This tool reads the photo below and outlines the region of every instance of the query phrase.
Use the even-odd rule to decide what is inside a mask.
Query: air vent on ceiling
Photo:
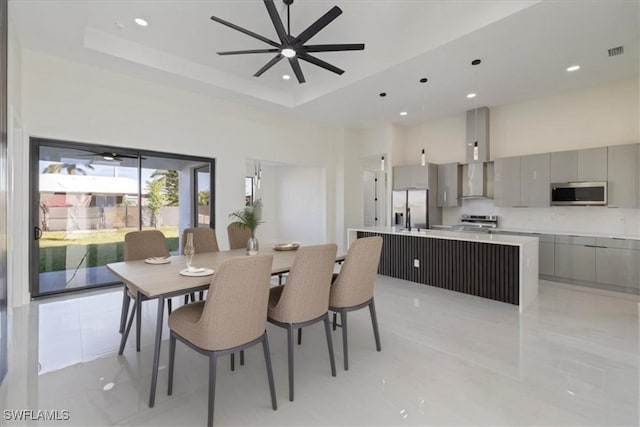
[[[608,49],[608,56],[610,57],[620,55],[624,53],[624,48],[623,46],[619,46],[614,48]]]

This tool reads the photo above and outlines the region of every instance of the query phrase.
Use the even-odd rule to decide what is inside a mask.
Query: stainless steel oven
[[[601,181],[599,182],[581,182],[555,183],[551,184],[551,205],[556,206],[586,206],[591,205],[602,206],[607,205],[607,181]]]

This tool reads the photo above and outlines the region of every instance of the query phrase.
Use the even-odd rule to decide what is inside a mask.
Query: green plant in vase
[[[250,230],[250,237],[247,243],[247,255],[254,255],[258,254],[259,246],[258,241],[255,236],[255,232],[258,226],[263,223],[261,218],[262,210],[262,204],[261,199],[257,199],[253,204],[248,206],[241,210],[236,211],[229,214],[229,218],[236,220],[230,224],[237,227]]]

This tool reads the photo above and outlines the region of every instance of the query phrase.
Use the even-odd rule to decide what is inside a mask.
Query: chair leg
[[[167,393],[170,397],[172,394],[173,383],[174,371],[175,355],[176,343],[176,339],[172,332],[170,335],[169,359],[168,376],[168,391]]]
[[[235,353],[231,353],[230,358],[230,367],[231,371],[235,371]]]
[[[328,314],[324,319],[325,332],[326,334],[328,348],[330,359],[331,368],[332,376],[336,377],[336,371],[334,355],[333,348],[331,333],[331,327],[330,329]]]
[[[334,332],[337,328],[337,312],[334,312],[333,315],[333,330]]]
[[[140,353],[141,331],[142,313],[141,307],[142,309],[142,299],[140,293],[137,293],[136,298],[136,351]]]
[[[121,337],[121,341],[118,353],[120,355],[122,355],[124,350],[125,345],[131,329],[136,312],[136,305],[134,304],[129,320],[125,329]]]
[[[299,328],[297,334],[297,341],[298,345],[301,345],[302,337],[302,328]]]
[[[240,353],[240,365],[243,366],[244,366],[245,355],[244,350],[241,350]]]
[[[344,369],[345,371],[349,369],[348,362],[348,351],[347,328],[347,310],[342,310],[340,314],[341,320],[342,333],[343,347]]]
[[[377,351],[381,351],[381,348],[379,332],[376,313],[375,306],[373,298],[369,304],[369,308],[372,322]]]
[[[199,300],[202,301],[204,300],[204,291],[200,291],[199,294]],[[195,296],[194,294],[193,302],[195,302]]]
[[[172,311],[172,300],[173,299],[169,298],[167,300],[167,306],[168,314],[170,315]]]
[[[189,302],[189,294],[186,294],[184,297],[184,305],[188,304]]]
[[[271,398],[273,410],[277,410],[277,404],[275,388],[274,380],[271,361],[268,339],[265,331],[262,342],[265,361],[266,366]]]
[[[129,307],[131,298],[129,296],[126,285],[123,288],[123,300],[122,305],[120,325],[119,329],[119,333],[123,333],[126,326],[127,320],[127,316],[129,311]]]
[[[216,370],[217,357],[215,353],[211,353],[209,357],[209,384],[208,407],[208,415],[207,426],[212,427],[213,425],[215,394]]]
[[[288,370],[289,392],[289,400],[294,402],[294,347],[293,342],[294,338],[293,336],[294,330],[293,325],[289,324],[287,326],[287,337],[288,359]]]

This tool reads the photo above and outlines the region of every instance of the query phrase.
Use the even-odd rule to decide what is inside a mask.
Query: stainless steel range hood
[[[479,107],[479,108],[467,111],[466,142],[467,164],[462,165],[462,195],[461,199],[472,199],[493,198],[493,164],[489,162],[489,111],[488,107]]]

